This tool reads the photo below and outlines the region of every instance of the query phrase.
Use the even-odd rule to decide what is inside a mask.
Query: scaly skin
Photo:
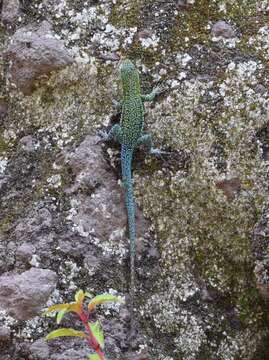
[[[144,124],[144,107],[143,102],[148,101],[152,101],[160,91],[157,88],[147,95],[141,95],[140,86],[139,74],[133,63],[127,59],[122,61],[120,68],[123,92],[123,100],[118,104],[121,109],[121,118],[120,125],[117,124],[113,126],[109,133],[104,135],[105,141],[114,138],[120,142],[121,146],[121,157],[122,179],[125,190],[125,203],[127,211],[129,233],[130,245],[130,256],[131,278],[130,284],[131,314],[133,319],[133,304],[135,284],[135,268],[136,246],[135,206],[133,192],[133,188],[131,170],[133,152],[136,147],[144,143],[148,145],[150,153],[155,154],[162,153],[158,150],[152,148],[152,143],[150,135],[142,133]]]

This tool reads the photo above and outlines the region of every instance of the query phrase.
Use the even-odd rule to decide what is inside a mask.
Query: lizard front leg
[[[110,130],[108,133],[104,132],[105,131],[100,131],[99,134],[101,136],[103,141],[108,141],[114,139],[118,141],[119,142],[121,142],[122,136],[122,132],[121,128],[119,124],[115,124]]]
[[[162,91],[161,87],[157,87],[153,89],[151,93],[145,95],[141,95],[141,98],[143,102],[149,102],[154,100],[156,96],[160,94],[163,90]]]
[[[112,102],[114,110],[115,109],[119,112],[121,111],[123,103],[123,100],[119,101],[113,99]]]

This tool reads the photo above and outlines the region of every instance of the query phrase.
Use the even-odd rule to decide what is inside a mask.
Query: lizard
[[[139,73],[134,64],[128,59],[123,59],[120,65],[120,71],[123,93],[123,97],[120,103],[116,103],[116,106],[121,109],[121,115],[120,124],[115,124],[108,133],[104,132],[99,132],[105,142],[112,139],[117,140],[121,145],[121,163],[122,181],[125,192],[125,203],[127,214],[128,225],[130,245],[130,288],[129,286],[131,322],[133,318],[133,307],[135,287],[135,269],[136,247],[135,202],[133,192],[132,169],[132,160],[134,151],[139,145],[146,144],[150,153],[158,155],[163,153],[161,150],[153,148],[152,143],[151,135],[143,132],[144,122],[144,102],[153,100],[161,91],[160,87],[154,88],[152,92],[146,95],[141,95],[140,80]]]

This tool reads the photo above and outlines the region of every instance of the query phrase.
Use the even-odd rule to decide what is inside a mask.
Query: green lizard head
[[[139,74],[134,64],[128,59],[124,59],[121,63],[120,66],[120,70],[123,89],[124,96],[125,95],[139,95],[140,93],[140,87]]]
[[[120,69],[122,73],[127,72],[131,72],[136,70],[134,69],[136,69],[134,64],[128,59],[124,59],[124,61],[123,59],[120,65]]]

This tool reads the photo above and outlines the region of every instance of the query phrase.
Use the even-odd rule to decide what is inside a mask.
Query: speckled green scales
[[[152,101],[159,92],[158,88],[154,89],[149,95],[141,95],[140,86],[139,74],[133,63],[127,59],[122,61],[120,68],[123,91],[123,100],[118,104],[121,109],[121,119],[120,124],[114,125],[108,134],[105,134],[105,141],[114,138],[121,143],[121,157],[122,179],[125,190],[125,203],[127,211],[130,245],[131,280],[130,291],[131,302],[133,302],[135,279],[135,266],[136,244],[135,207],[131,171],[132,156],[135,147],[146,143],[151,154],[159,154],[160,150],[152,148],[151,136],[148,134],[143,134],[144,118],[144,107],[143,103],[146,101]]]

